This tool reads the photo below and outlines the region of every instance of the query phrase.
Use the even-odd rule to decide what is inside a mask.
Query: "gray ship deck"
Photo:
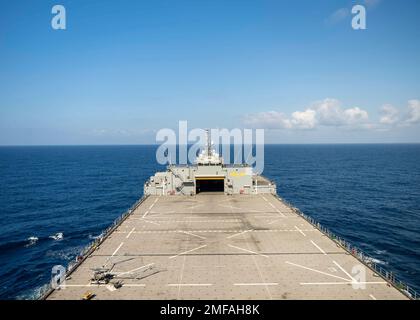
[[[353,289],[351,269],[361,263],[307,222],[274,196],[268,194],[251,196],[240,195],[228,196],[221,194],[200,194],[193,197],[180,196],[164,197],[151,196],[146,199],[72,274],[65,289],[55,290],[47,299],[80,299],[87,290],[96,295],[94,299],[310,299],[407,299],[404,295],[367,268],[365,289]],[[123,277],[130,271],[151,268],[142,279],[124,279],[124,285],[118,289],[105,285],[90,285],[91,268],[102,266],[107,261],[118,262],[113,269]]]

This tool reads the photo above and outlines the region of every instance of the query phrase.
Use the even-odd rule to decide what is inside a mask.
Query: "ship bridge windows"
[[[214,176],[210,177],[196,177],[196,194],[206,192],[224,192],[224,176]]]

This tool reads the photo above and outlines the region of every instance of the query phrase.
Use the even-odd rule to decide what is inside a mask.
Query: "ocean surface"
[[[0,299],[30,299],[36,297],[40,287],[50,281],[52,265],[60,264],[65,265],[137,200],[142,196],[144,181],[156,171],[164,168],[156,164],[155,155],[156,146],[56,146],[52,147],[0,147]],[[277,182],[279,195],[311,216],[340,236],[359,247],[388,269],[420,291],[420,145],[266,145],[265,150],[265,166],[264,175]],[[38,238],[31,241],[30,237]]]

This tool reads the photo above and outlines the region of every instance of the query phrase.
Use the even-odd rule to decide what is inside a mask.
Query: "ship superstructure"
[[[224,164],[221,156],[214,150],[209,130],[206,130],[206,144],[196,159],[195,163],[191,165],[180,166],[176,165],[169,165],[166,172],[158,172],[145,183],[144,190],[144,195],[195,195],[204,192],[220,192],[228,195],[239,194],[263,194],[265,193],[276,194],[276,187],[275,183],[260,175],[254,174],[251,166],[244,164]]]

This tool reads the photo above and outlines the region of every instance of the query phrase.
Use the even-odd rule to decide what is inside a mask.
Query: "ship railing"
[[[397,277],[394,273],[383,268],[379,263],[375,262],[375,259],[366,254],[360,249],[342,238],[336,235],[313,218],[305,214],[299,209],[293,206],[292,204],[278,196],[277,197],[297,214],[306,220],[313,226],[327,236],[337,244],[360,261],[374,272],[374,276],[380,276],[409,298],[415,300],[420,299],[420,294],[406,283]]]
[[[141,205],[145,200],[148,196],[144,196],[138,200],[127,210],[124,213],[117,217],[109,227],[101,232],[99,236],[94,240],[84,247],[76,257],[76,259],[69,262],[66,269],[66,278],[70,276],[72,272],[74,272],[78,266],[80,266],[85,259],[114,231],[119,225]],[[50,282],[39,289],[38,295],[37,299],[45,299],[56,289],[53,289]]]

